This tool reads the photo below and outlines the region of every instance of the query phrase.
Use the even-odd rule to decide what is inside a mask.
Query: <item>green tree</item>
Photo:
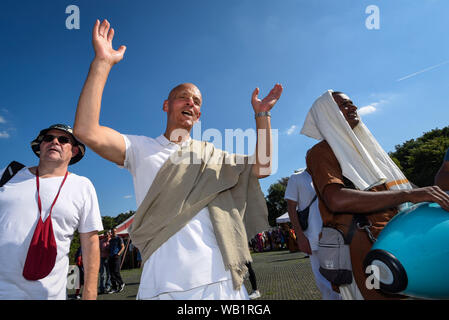
[[[77,250],[80,246],[80,236],[78,231],[75,231],[71,244],[69,254],[69,262],[70,264],[74,264],[75,263],[75,259],[74,258]]]
[[[269,186],[268,195],[266,196],[266,200],[268,211],[268,221],[271,227],[276,225],[276,218],[287,212],[287,203],[284,197],[286,188],[288,181],[289,177],[284,177],[279,180],[275,183]]]
[[[115,222],[113,217],[107,216],[102,216],[102,221],[104,230],[108,230],[112,229],[115,225]]]
[[[135,211],[129,210],[131,211],[129,211],[125,213],[121,213],[114,218],[114,223],[115,223],[114,227],[120,224],[125,221],[133,215],[135,214]]]
[[[434,129],[425,133],[419,138],[406,141],[401,145],[396,145],[395,150],[388,155],[395,161],[406,176],[411,182],[420,187],[429,186],[434,184],[434,178],[443,160],[446,151],[449,147],[449,126],[442,129]]]

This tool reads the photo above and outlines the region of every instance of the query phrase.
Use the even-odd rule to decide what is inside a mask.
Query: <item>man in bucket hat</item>
[[[31,143],[32,150],[39,158],[38,166],[22,168],[0,188],[0,258],[0,299],[66,299],[66,290],[70,245],[74,232],[79,230],[85,269],[85,280],[83,294],[83,299],[95,299],[97,295],[97,281],[99,265],[99,248],[98,231],[103,229],[96,193],[90,179],[68,172],[68,166],[81,160],[85,152],[85,147],[73,136],[71,127],[63,124],[55,124],[41,131]],[[0,175],[4,176],[5,170],[1,170]]]

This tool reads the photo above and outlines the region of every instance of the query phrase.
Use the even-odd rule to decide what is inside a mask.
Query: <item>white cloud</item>
[[[0,123],[6,123],[6,121],[1,115],[0,118]]]
[[[379,100],[381,101],[374,102],[368,105],[358,108],[357,112],[358,114],[363,116],[364,115],[370,114],[375,112],[378,110],[379,106],[383,105],[389,102],[389,100],[383,99]]]
[[[362,107],[356,112],[360,115],[365,115],[376,112],[377,111],[376,107],[372,105],[369,105],[367,106]]]
[[[2,138],[6,138],[5,139],[10,137],[9,133],[5,131],[1,131],[0,134],[0,139]]]
[[[129,199],[133,197],[134,196],[130,195],[126,195],[122,198]]]
[[[295,133],[295,131],[299,128],[295,125],[293,125],[288,129],[287,129],[286,133],[288,134],[286,135],[291,135]]]

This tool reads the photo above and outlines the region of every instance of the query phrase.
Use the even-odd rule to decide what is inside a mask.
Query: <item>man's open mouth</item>
[[[50,153],[50,151],[54,151],[60,153],[60,150],[56,148],[50,148],[48,149]]]
[[[193,117],[193,113],[189,111],[182,111],[182,114],[188,116]]]

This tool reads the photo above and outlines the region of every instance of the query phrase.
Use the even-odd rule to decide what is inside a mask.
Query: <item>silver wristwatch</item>
[[[268,111],[262,111],[264,112],[259,112],[255,114],[255,118],[265,116],[271,117],[271,113]]]

